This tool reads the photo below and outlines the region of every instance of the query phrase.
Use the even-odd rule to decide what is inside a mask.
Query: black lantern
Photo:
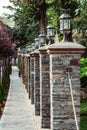
[[[28,46],[27,49],[27,53],[30,53],[32,49],[31,46]]]
[[[59,29],[62,34],[64,34],[64,38],[66,41],[66,35],[70,33],[70,27],[71,29],[70,25],[70,21],[71,17],[67,14],[62,14],[59,19],[60,19],[60,29]]]
[[[39,45],[38,44],[39,42],[39,38],[35,38],[35,44]]]
[[[47,37],[54,37],[55,33],[55,29],[53,25],[48,25],[47,28]]]
[[[35,38],[35,47],[38,48],[39,42],[39,38]]]
[[[43,33],[39,35],[39,42],[40,46],[46,45],[45,44],[45,40],[46,38],[45,33],[44,35]]]
[[[32,43],[31,46],[33,52],[35,49],[35,43]]]
[[[49,44],[52,44],[52,39],[55,35],[55,29],[53,25],[48,25],[47,28],[47,36],[49,39]]]

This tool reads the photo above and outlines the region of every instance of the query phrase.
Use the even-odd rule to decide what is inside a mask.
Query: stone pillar
[[[23,82],[25,85],[26,88],[26,55],[24,53],[23,64]]]
[[[23,76],[23,55],[21,55],[21,66],[22,78]]]
[[[31,103],[34,104],[34,58],[33,53],[30,53],[30,95]]]
[[[39,117],[40,113],[40,71],[39,58],[39,51],[35,51],[33,54],[34,58],[34,90],[35,96],[34,94],[35,106],[35,115],[38,115]]]
[[[18,54],[18,62],[19,74],[18,72],[20,78],[21,74],[21,56],[22,55]]]
[[[27,92],[28,92],[28,88],[29,80],[29,65],[28,54],[26,54],[26,61],[25,62],[26,66],[24,67],[26,67],[25,72],[26,74],[25,77],[26,75],[25,79],[25,83]]]
[[[39,49],[40,53],[40,90],[41,88],[40,93],[40,97],[41,109],[40,107],[41,111],[41,127],[44,128],[50,128],[50,81],[49,66],[49,55],[47,53],[47,47],[49,46],[44,46],[46,47],[42,47]]]
[[[24,80],[24,53],[22,56],[22,77]]]
[[[78,124],[79,126],[80,124],[80,70],[79,61],[81,57],[81,54],[84,52],[85,48],[83,46],[76,43],[68,42],[64,42],[66,43],[61,42],[61,43],[51,45],[48,49],[48,53],[50,54],[50,79],[51,97],[51,129],[54,130],[76,130],[75,118],[74,115],[72,103],[71,96],[70,83],[73,90],[74,101],[76,113]],[[71,78],[71,80],[68,79]]]
[[[28,57],[28,88],[29,100],[30,98],[30,54]]]
[[[20,77],[22,73],[22,55],[20,54],[19,67],[20,65]]]

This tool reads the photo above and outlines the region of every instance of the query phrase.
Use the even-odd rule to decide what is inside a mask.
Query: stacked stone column
[[[28,88],[29,100],[30,98],[30,54],[28,57]]]
[[[81,57],[81,55],[84,51],[85,49],[84,47],[80,45],[75,43],[68,42],[62,43],[62,42],[60,43],[51,45],[48,49],[48,52],[50,56],[50,82],[51,94],[50,92],[51,100],[51,129],[54,130],[76,130],[76,125],[75,120],[72,103],[71,97],[70,82],[69,78],[71,78],[71,85],[73,92],[75,107],[77,119],[78,125],[79,127],[80,121],[80,70],[79,61]]]
[[[31,103],[34,104],[35,104],[35,115],[40,115],[40,75],[39,60],[39,52],[37,51],[33,52],[30,54],[30,95]]]
[[[27,67],[26,61],[27,63],[26,59],[26,55],[24,54],[23,58],[24,56],[23,61],[23,83],[26,84],[26,67],[27,69],[26,65]]]
[[[23,70],[24,72],[23,68],[24,60],[23,61],[24,58],[22,54],[21,55],[21,73],[23,78]]]
[[[41,108],[40,106],[41,112],[41,127],[44,128],[50,128],[50,81],[49,66],[50,66],[49,63],[49,55],[47,53],[47,47],[45,46],[46,47],[42,47],[39,49],[40,53],[40,98]]]
[[[21,53],[20,56],[20,63],[19,61],[20,67],[20,72],[22,75],[23,71],[22,73],[23,69],[22,71],[23,66],[22,68],[23,64],[23,60],[21,59],[23,59]]]
[[[34,57],[34,91],[35,95],[34,96],[35,100],[34,98],[35,102],[35,115],[38,115],[39,117],[40,113],[40,71],[39,58],[39,53],[40,52],[36,51],[33,53]]]
[[[29,80],[29,61],[28,56],[30,55],[26,55],[25,68],[25,74],[26,72],[25,77],[26,75],[25,80],[25,86],[27,90],[28,93]]]
[[[34,104],[34,93],[35,95],[34,91],[35,87],[34,89],[34,73],[35,75],[34,70],[34,58],[33,53],[34,52],[30,53],[30,95],[31,103]]]

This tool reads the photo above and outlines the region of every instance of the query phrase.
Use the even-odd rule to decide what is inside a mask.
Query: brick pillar
[[[20,78],[21,74],[21,56],[22,55],[18,54],[18,62],[19,74],[18,72]]]
[[[22,76],[22,65],[23,67],[22,55],[20,53],[20,72]]]
[[[34,58],[33,53],[30,53],[30,95],[31,103],[34,104]]]
[[[27,53],[26,56],[26,88],[28,93],[29,80],[29,60],[28,59],[29,55]]]
[[[23,64],[22,69],[23,73],[22,76],[23,82],[24,84],[25,74],[25,57],[23,53],[23,57],[22,61],[23,59]]]
[[[24,53],[24,57],[23,66],[23,82],[25,85],[26,88],[26,55]]]
[[[35,102],[35,115],[38,115],[39,117],[40,113],[40,71],[39,58],[39,51],[35,51],[33,54],[34,58],[34,90],[35,96],[34,94],[35,98],[34,96]]]
[[[40,92],[40,96],[41,110],[41,127],[44,128],[50,128],[50,83],[49,68],[49,55],[47,53],[47,46],[43,47],[42,47],[39,49],[40,53],[40,90],[41,88]]]
[[[30,98],[30,54],[28,57],[28,88],[29,100]]]
[[[24,55],[22,55],[22,79],[24,76]]]
[[[73,91],[75,107],[77,117],[78,121],[78,126],[80,122],[80,70],[79,61],[82,53],[83,53],[85,49],[86,48],[81,45],[75,43],[69,42],[62,43],[62,42],[60,43],[51,45],[48,49],[48,53],[50,54],[50,79],[51,97],[51,129],[54,130],[76,130],[76,127],[74,115],[72,104],[70,87],[68,74],[70,74],[71,80],[71,84]],[[69,71],[71,72],[68,72]]]

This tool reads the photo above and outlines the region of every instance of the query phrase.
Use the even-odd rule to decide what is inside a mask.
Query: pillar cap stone
[[[39,48],[39,53],[42,54],[46,54],[47,52],[47,48],[48,50],[49,45],[45,45],[45,46]]]
[[[65,53],[72,54],[83,54],[86,48],[87,47],[85,47],[82,45],[77,43],[71,42],[57,42],[59,43],[55,43],[49,46],[47,50],[47,53],[52,54],[67,54]]]
[[[30,53],[30,56],[38,56],[39,54],[39,50],[38,49]]]
[[[25,55],[23,54],[19,54],[23,57]]]
[[[30,57],[30,54],[26,54],[26,57]]]

